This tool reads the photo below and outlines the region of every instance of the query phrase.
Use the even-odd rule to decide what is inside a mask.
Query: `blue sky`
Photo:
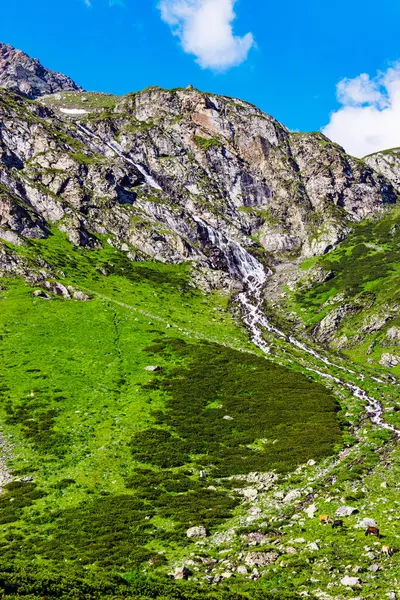
[[[391,92],[384,77],[391,64],[395,74],[390,80],[400,81],[400,68],[396,63],[400,58],[400,1],[394,0],[337,0],[330,2],[322,0],[196,0],[1,0],[0,40],[11,44],[40,59],[44,65],[69,75],[86,89],[122,94],[152,85],[167,87],[185,86],[190,83],[203,90],[239,97],[252,102],[294,130],[317,130],[329,124],[329,133],[339,141],[355,118],[360,127],[371,127],[373,144],[393,143],[389,133],[381,139],[374,134],[382,129],[381,113],[397,103],[397,87]],[[364,122],[371,110],[377,113],[379,123]],[[359,144],[358,155],[369,145],[363,139]],[[338,82],[342,82],[342,91],[337,100]],[[385,114],[392,135],[390,124],[393,114]],[[400,115],[396,108],[394,118]]]

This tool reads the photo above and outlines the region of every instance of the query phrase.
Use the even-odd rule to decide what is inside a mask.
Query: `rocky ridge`
[[[87,109],[69,109],[68,115],[56,114],[52,108],[63,106],[63,93],[54,97],[54,106],[28,102],[20,96],[6,91],[0,92],[0,113],[3,126],[0,133],[1,237],[6,243],[21,244],[24,238],[46,237],[54,226],[64,231],[74,245],[93,246],[98,235],[108,235],[114,244],[138,259],[145,256],[167,262],[193,261],[199,265],[232,273],[239,258],[238,244],[261,260],[273,262],[322,254],[345,238],[353,223],[382,212],[397,201],[397,190],[389,180],[364,163],[351,157],[321,134],[293,134],[277,121],[246,102],[191,90],[166,90],[152,88],[115,100],[114,107],[90,112],[91,96],[85,94]]]
[[[11,45],[0,43],[0,87],[19,93],[30,99],[35,99],[45,94],[50,94],[61,91],[74,90],[83,90],[67,76],[48,69],[42,66],[38,59],[32,58],[20,50],[15,49]]]

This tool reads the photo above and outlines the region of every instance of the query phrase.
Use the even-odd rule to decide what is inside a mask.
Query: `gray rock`
[[[32,292],[32,296],[34,297],[43,299],[48,300],[50,299],[50,296],[42,290],[36,290]]]
[[[150,365],[145,367],[145,371],[154,372],[158,372],[162,370],[162,368],[163,367],[159,366]]]
[[[311,504],[311,505],[305,508],[304,511],[310,519],[312,519],[317,511],[318,510],[316,505],[315,504]]]
[[[247,575],[248,571],[247,567],[243,565],[239,565],[237,568],[237,573],[241,575]]]
[[[356,587],[361,585],[362,583],[361,578],[357,577],[346,576],[341,579],[341,584],[345,586],[352,587]]]
[[[250,567],[263,567],[269,565],[273,563],[278,559],[279,555],[277,552],[272,551],[268,552],[251,552],[246,555],[245,560],[246,565]]]
[[[354,527],[359,528],[364,528],[366,529],[368,527],[376,527],[378,526],[375,520],[374,520],[370,518],[363,518],[362,520],[358,522],[358,524]]]
[[[387,331],[386,338],[387,340],[391,342],[395,342],[396,343],[400,341],[400,328],[398,327],[392,327]]]
[[[192,527],[188,529],[186,533],[188,538],[198,538],[207,537],[208,533],[206,528],[203,526],[195,526],[197,527]]]
[[[57,296],[62,297],[66,299],[70,299],[71,298],[70,293],[65,285],[55,281],[45,281],[43,284],[44,287],[52,293]]]
[[[89,299],[90,299],[88,295],[81,291],[76,291],[73,293],[73,297],[75,300],[82,301],[89,301]]]
[[[292,490],[286,494],[287,495],[283,498],[283,502],[288,503],[292,502],[300,497],[301,497],[302,493],[301,490],[294,489],[296,490]]]
[[[400,362],[400,356],[394,355],[390,353],[383,353],[380,359],[379,363],[383,366],[391,368],[397,366]]]
[[[341,506],[336,510],[335,515],[339,517],[347,517],[358,512],[358,509],[354,507],[346,506]]]
[[[33,99],[46,94],[52,94],[59,91],[76,90],[82,90],[71,79],[59,73],[57,73],[43,67],[37,59],[32,59],[21,51],[16,49],[9,45],[0,43],[0,86],[21,94]]]

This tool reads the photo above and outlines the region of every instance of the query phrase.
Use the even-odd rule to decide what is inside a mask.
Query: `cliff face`
[[[1,187],[0,214],[1,238],[21,244],[24,237],[47,236],[51,227],[61,228],[75,245],[96,244],[94,235],[107,234],[116,246],[125,247],[137,258],[146,256],[169,262],[192,260],[213,268],[226,269],[230,258],[221,252],[221,244],[237,243],[259,257],[278,260],[289,255],[306,257],[321,254],[345,237],[353,223],[382,212],[397,200],[396,190],[389,177],[378,173],[365,163],[351,157],[321,134],[294,134],[270,116],[242,101],[189,90],[150,89],[120,98],[98,94],[60,93],[44,98],[42,103],[33,103],[8,91],[0,91],[0,179]]]
[[[364,161],[377,172],[386,177],[400,193],[400,148],[395,148],[393,149],[387,150],[370,155],[364,158]]]
[[[12,47],[12,46],[0,43],[0,86],[23,95],[30,99],[34,99],[46,94],[51,94],[59,91],[76,90],[82,90],[70,78],[45,68],[41,64],[37,59],[31,58],[23,52]]]

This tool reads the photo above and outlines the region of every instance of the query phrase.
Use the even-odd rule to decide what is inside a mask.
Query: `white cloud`
[[[355,156],[361,157],[374,152],[394,147],[400,147],[400,61],[384,72],[380,72],[372,79],[365,73],[353,79],[344,79],[337,84],[337,97],[342,106],[339,110],[331,114],[329,124],[322,129],[323,133],[336,142],[342,145],[347,151]]]
[[[88,7],[90,7],[88,8],[92,7],[91,0],[84,0],[84,4]]]
[[[254,43],[253,35],[248,33],[242,37],[233,35],[232,23],[235,19],[234,6],[237,0],[160,0],[159,6],[163,20],[172,27],[173,33],[179,37],[183,48],[185,52],[195,55],[201,67],[216,70],[223,70],[241,64],[247,57],[250,50]]]

